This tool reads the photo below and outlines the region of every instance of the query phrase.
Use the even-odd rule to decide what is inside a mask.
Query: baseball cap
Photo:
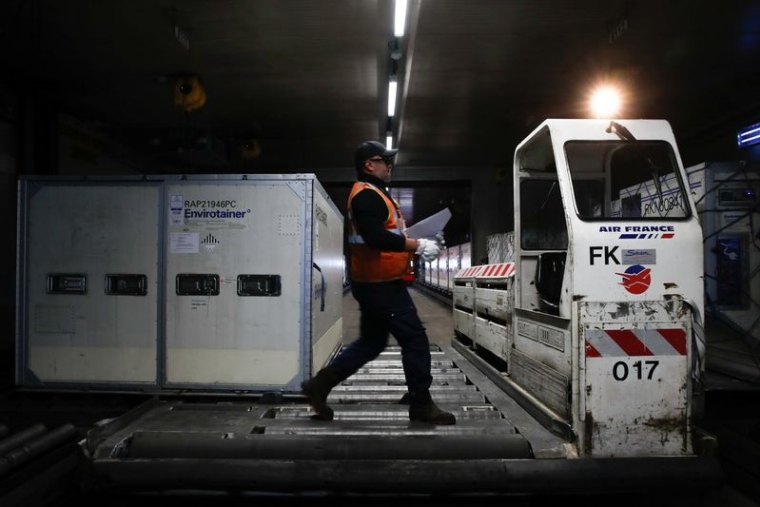
[[[396,155],[399,149],[386,149],[386,146],[376,141],[365,141],[359,145],[355,153],[355,166],[358,168],[362,167],[365,161],[373,157],[378,156],[385,158],[389,158]]]

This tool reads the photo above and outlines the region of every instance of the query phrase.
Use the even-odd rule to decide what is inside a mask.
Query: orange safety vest
[[[406,252],[396,252],[384,251],[365,245],[363,237],[359,234],[357,225],[352,215],[351,206],[352,199],[360,192],[367,189],[377,192],[384,200],[388,208],[388,217],[383,225],[385,230],[404,237],[405,223],[398,204],[389,198],[377,187],[367,182],[356,182],[353,187],[349,196],[347,205],[350,231],[349,236],[349,244],[351,256],[352,280],[359,282],[379,282],[399,279],[409,270],[412,253]]]

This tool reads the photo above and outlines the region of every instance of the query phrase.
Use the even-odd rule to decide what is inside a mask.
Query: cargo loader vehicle
[[[392,347],[333,390],[328,401],[335,410],[335,421],[316,421],[296,386],[327,363],[341,344],[342,220],[312,174],[163,178],[130,182],[26,180],[21,186],[20,288],[20,331],[19,384],[29,389],[85,389],[150,392],[154,398],[122,416],[97,425],[81,444],[86,464],[83,483],[99,491],[153,492],[194,490],[312,493],[543,493],[715,488],[723,481],[712,438],[698,429],[704,360],[701,232],[671,128],[665,121],[546,120],[518,146],[515,156],[514,260],[474,267],[467,258],[453,280],[453,345],[432,346],[433,399],[458,417],[456,426],[439,427],[408,421],[407,407],[399,402],[406,390],[399,349]],[[123,236],[113,227],[88,235],[76,224],[56,237],[56,248],[76,251],[49,267],[34,227],[55,209],[56,187],[150,189],[156,201],[149,216]],[[655,188],[657,216],[644,216],[641,205],[620,190],[672,175],[674,185]],[[105,226],[107,218],[109,191],[85,205],[87,218]],[[124,267],[110,263],[117,257],[115,244],[136,245]],[[123,319],[122,306],[143,303],[145,320]],[[59,198],[60,206],[81,206],[72,193]],[[108,368],[86,362],[99,353],[110,360]],[[132,209],[125,228],[140,215]],[[147,340],[142,325],[156,330]],[[145,269],[133,264],[144,256]]]

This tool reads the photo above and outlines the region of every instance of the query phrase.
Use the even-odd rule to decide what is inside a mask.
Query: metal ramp
[[[366,468],[417,468],[423,463],[461,461],[475,463],[483,460],[532,459],[531,445],[504,415],[455,363],[451,354],[434,345],[431,349],[433,382],[431,394],[440,407],[457,415],[457,425],[438,426],[408,421],[408,405],[399,402],[407,391],[399,347],[391,347],[332,391],[328,401],[336,413],[333,422],[312,420],[313,411],[300,397],[271,404],[240,396],[227,400],[211,402],[189,398],[174,400],[156,399],[88,434],[87,442],[93,482],[102,487],[150,489],[172,489],[190,487],[179,471],[194,463],[206,470],[203,478],[196,478],[191,487],[220,487],[230,477],[216,476],[220,461],[259,469],[259,475],[287,463],[302,470],[311,466],[323,467],[332,461],[341,468],[351,463]],[[300,490],[297,480],[290,488]],[[154,468],[162,462],[160,473]]]
[[[290,441],[304,443],[312,436],[320,436],[323,443],[343,440],[347,437],[365,437],[369,440],[384,442],[384,457],[395,458],[394,449],[407,458],[455,457],[478,459],[485,457],[516,458],[531,458],[530,446],[515,428],[439,347],[434,346],[431,352],[433,358],[431,394],[440,407],[456,414],[457,424],[453,426],[438,426],[408,421],[408,405],[400,402],[407,390],[398,347],[391,347],[332,391],[328,400],[335,413],[334,421],[312,420],[312,409],[300,399],[295,402],[270,405],[243,400],[203,403],[186,400],[153,402],[151,408],[145,407],[132,423],[104,438],[95,452],[95,457],[148,458],[175,458],[222,456],[229,452],[237,458],[251,452],[251,457],[261,457],[254,452],[266,448],[267,456],[287,459],[304,458],[321,459],[333,453],[329,446],[308,455],[272,437],[287,436]],[[355,452],[342,443],[343,457],[367,460],[367,445],[359,438],[348,439],[356,446]],[[436,438],[420,456],[415,456],[408,451],[421,436]],[[438,440],[449,440],[453,438],[459,444],[470,444],[454,453],[440,453],[443,448],[456,448]],[[488,440],[489,448],[478,445],[476,440]],[[271,440],[281,446],[279,454],[275,446],[265,442]],[[509,444],[493,447],[496,440]]]
[[[334,422],[310,421],[312,413],[307,406],[277,407],[273,423],[266,431],[271,434],[328,435],[340,437],[348,435],[392,437],[394,448],[406,450],[414,436],[457,437],[469,437],[469,446],[458,451],[456,455],[463,458],[477,459],[482,457],[478,453],[473,437],[498,437],[511,443],[511,450],[500,457],[530,457],[529,444],[454,363],[438,346],[432,346],[431,351],[433,384],[430,389],[432,397],[441,408],[455,414],[458,423],[454,426],[437,426],[409,422],[407,405],[400,402],[407,391],[399,347],[391,347],[332,391],[327,401],[334,410]],[[431,446],[447,446],[443,443],[430,442]],[[434,450],[425,454],[429,456],[436,454]]]

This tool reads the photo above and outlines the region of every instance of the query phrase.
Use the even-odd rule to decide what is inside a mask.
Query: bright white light
[[[388,105],[388,116],[395,116],[395,111],[397,95],[397,81],[393,80],[389,82]]]
[[[386,149],[393,149],[393,139],[392,135],[387,135],[386,138]]]
[[[621,99],[620,92],[612,86],[602,86],[592,93],[590,106],[594,116],[598,118],[613,118],[619,114],[621,107]]]
[[[400,37],[404,35],[405,22],[407,7],[407,0],[396,0],[395,3],[394,34],[396,37]]]

